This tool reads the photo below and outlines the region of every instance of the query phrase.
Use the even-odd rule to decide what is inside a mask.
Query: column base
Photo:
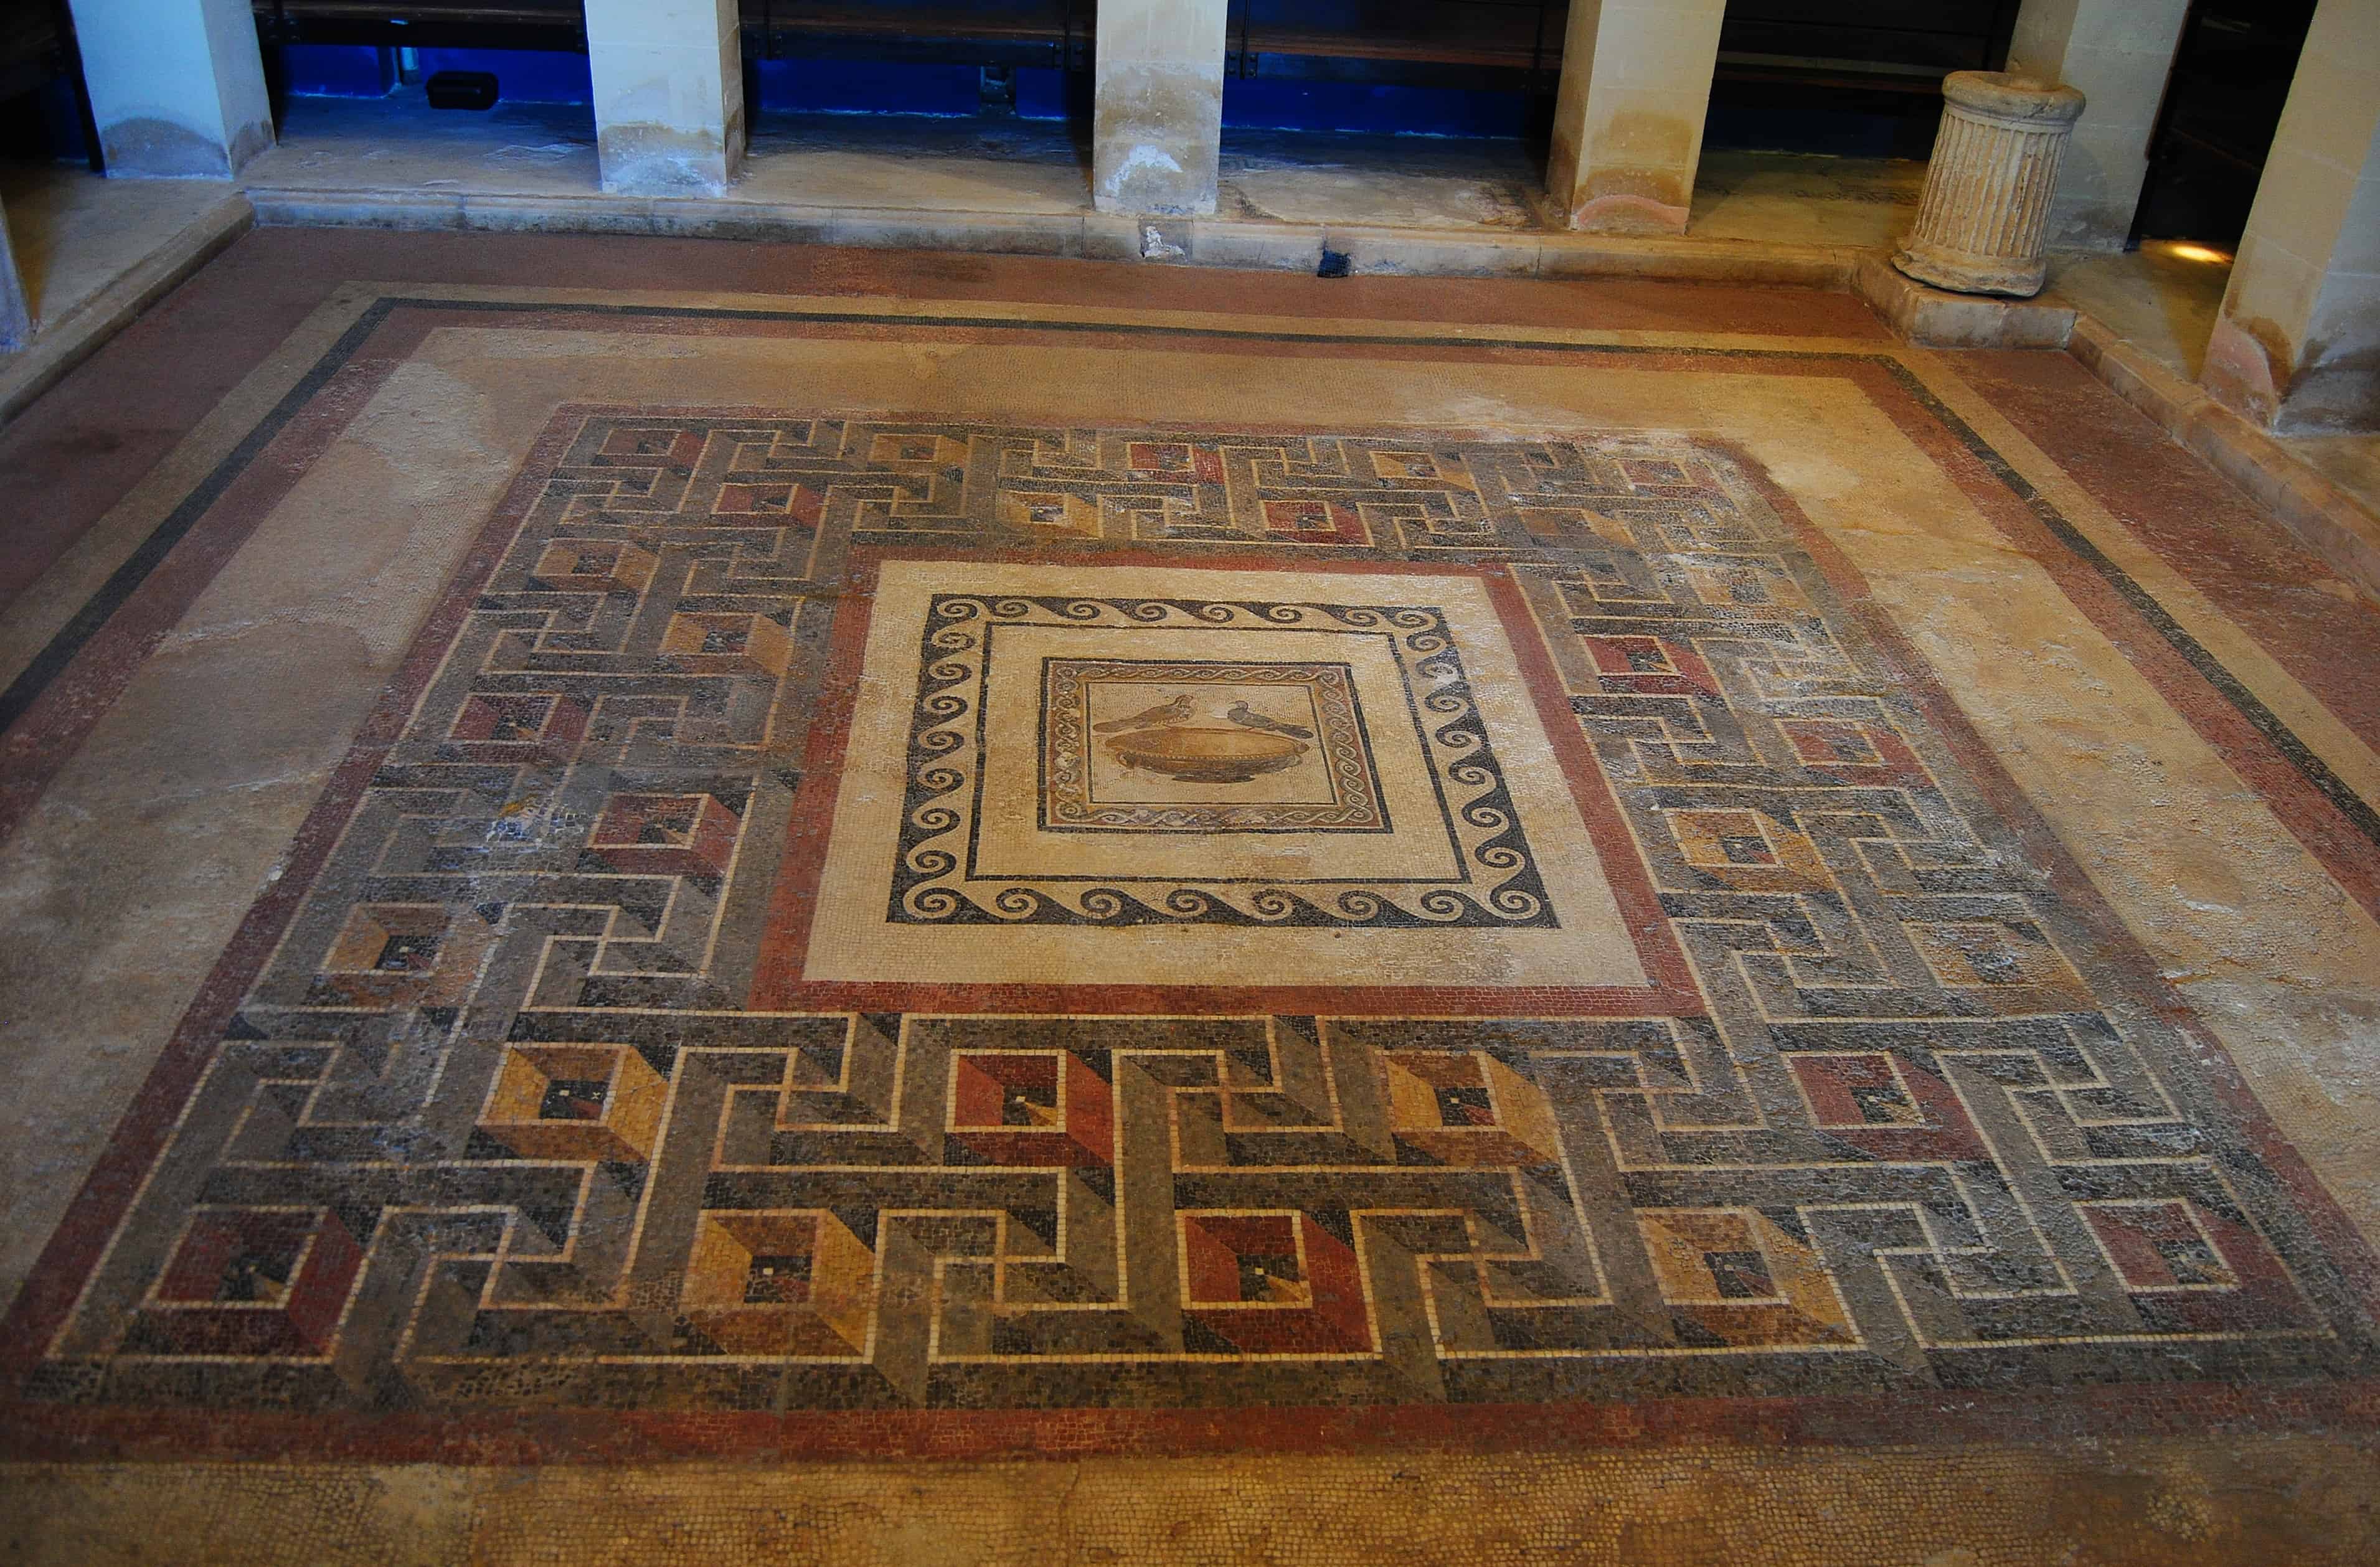
[[[597,140],[601,188],[610,193],[655,195],[721,194],[739,173],[744,142],[739,126],[723,140],[715,134],[656,125],[632,123],[601,127]]]
[[[107,174],[113,177],[229,179],[255,155],[273,147],[274,137],[269,121],[242,126],[227,144],[214,135],[159,117],[137,117],[102,126],[100,138]]]
[[[1217,188],[1201,188],[1187,181],[1168,177],[1171,172],[1159,165],[1144,172],[1125,169],[1113,183],[1113,194],[1103,192],[1094,195],[1094,210],[1101,213],[1126,216],[1176,217],[1212,216],[1217,210]]]
[[[1665,202],[1651,197],[1629,194],[1605,194],[1581,202],[1565,215],[1565,225],[1575,232],[1618,235],[1682,235],[1688,227],[1690,210],[1686,205]]]
[[[2325,357],[2308,364],[2293,363],[2289,344],[2269,322],[2242,322],[2226,315],[2213,328],[2200,381],[2209,395],[2261,428],[2283,437],[2373,433],[2380,429],[2380,347],[2352,344],[2330,346]]]
[[[2041,291],[2046,276],[2046,257],[2022,261],[2004,256],[1985,256],[1946,249],[1918,241],[1906,241],[1891,257],[1893,266],[1905,275],[1930,285],[1954,292],[2029,298]]]
[[[1947,292],[1911,278],[1888,264],[1880,251],[1863,256],[1852,273],[1852,291],[1904,340],[1929,346],[1970,348],[2065,347],[2076,324],[2077,313],[2072,308],[2022,299]]]

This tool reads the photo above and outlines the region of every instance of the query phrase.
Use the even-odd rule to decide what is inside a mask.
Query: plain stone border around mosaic
[[[1122,1458],[1047,1462],[514,1466],[279,1463],[0,1465],[0,1551],[30,1566],[160,1559],[161,1525],[170,1526],[176,1562],[377,1563],[394,1567],[492,1567],[585,1559],[852,1563],[1292,1562],[1307,1567],[1396,1561],[1464,1567],[1544,1562],[1587,1567],[2019,1567],[2081,1561],[2182,1567],[2349,1567],[2380,1551],[2380,1532],[2365,1499],[2380,1482],[2380,1458],[2367,1445],[2318,1437],[1998,1444],[1952,1452],[1906,1442],[1840,1449],[1760,1443],[1749,1441],[1630,1452],[1439,1452],[1363,1457]]]
[[[227,195],[58,322],[39,332],[28,347],[0,358],[0,429],[5,426],[45,391],[254,225],[254,210],[244,195]]]
[[[112,615],[220,496],[216,482],[232,476],[280,432],[346,360],[340,347],[381,296],[369,285],[343,284],[334,288],[249,373],[6,606],[0,623],[0,729],[21,717],[20,687],[51,678],[40,667],[63,637],[71,639],[103,603],[105,615]]]

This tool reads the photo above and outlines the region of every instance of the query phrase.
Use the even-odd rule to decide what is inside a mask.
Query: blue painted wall
[[[748,73],[757,79],[756,101],[747,105],[763,113],[889,114],[948,117],[975,115],[980,109],[979,70],[972,66],[902,62],[787,57],[747,62]]]
[[[1226,128],[1451,137],[1518,137],[1524,133],[1529,101],[1526,94],[1328,80],[1226,79],[1222,118]]]
[[[1016,112],[1020,117],[1037,120],[1077,119],[1087,126],[1092,115],[1092,79],[1089,72],[1067,72],[1053,68],[1018,67],[1012,72]]]
[[[383,96],[396,83],[395,50],[367,46],[286,45],[278,52],[288,92],[307,96],[369,98]]]
[[[1226,80],[1223,114],[1227,128],[1462,137],[1508,137],[1523,135],[1528,100],[1521,94],[1332,81],[1256,79]],[[755,82],[751,109],[758,113],[882,114],[965,118],[980,112],[979,72],[971,66],[791,57],[747,62]],[[506,50],[423,49],[418,52],[424,75],[445,69],[492,71],[504,101],[575,103],[592,102],[586,56],[571,53]],[[288,91],[300,96],[382,97],[395,84],[395,50],[345,45],[289,45],[280,51]],[[1088,75],[1022,67],[1013,73],[1018,115],[1034,120],[1087,119],[1090,110]]]
[[[500,98],[516,102],[591,103],[591,82],[586,55],[571,52],[422,48],[417,52],[424,77],[443,70],[492,71],[498,76]],[[296,95],[370,98],[383,96],[396,84],[395,49],[362,45],[285,45],[279,53],[288,91]]]
[[[592,104],[592,94],[589,63],[585,55],[565,52],[426,48],[417,51],[424,77],[443,70],[490,71],[498,76],[500,96],[518,102]]]

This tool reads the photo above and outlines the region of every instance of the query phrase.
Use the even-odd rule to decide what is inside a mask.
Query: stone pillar
[[[71,9],[85,79],[109,176],[228,178],[252,156],[273,144],[273,130],[254,15],[248,0],[72,0]]]
[[[2040,290],[2045,278],[2044,240],[2062,151],[2085,100],[2071,88],[2038,83],[1995,72],[1953,72],[1943,80],[1945,107],[1914,225],[1892,260],[1896,269],[1922,282],[1961,292],[2030,297]]]
[[[2211,338],[2202,381],[2217,399],[2284,434],[2380,430],[2380,5],[2369,0],[2319,0]]]
[[[2046,241],[2051,249],[2120,249],[2128,237],[2147,168],[2148,146],[2190,0],[2023,0],[2011,37],[2009,73],[2072,86],[2086,95],[2090,107],[2070,140],[2048,219]]]
[[[0,210],[0,351],[16,351],[28,346],[34,331],[30,298],[16,263],[6,226],[5,210]]]
[[[720,193],[735,178],[747,144],[737,0],[584,0],[601,184],[606,191],[632,194]]]
[[[1097,24],[1093,143],[1093,195],[1099,211],[1148,214],[1187,214],[1213,213],[1217,198],[1228,0],[1099,0]]]
[[[1548,187],[1553,212],[1569,227],[1595,232],[1680,233],[1687,227],[1725,0],[1572,0],[1548,158]]]

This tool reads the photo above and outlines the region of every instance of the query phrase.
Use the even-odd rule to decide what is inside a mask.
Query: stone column
[[[2202,381],[2217,399],[2284,434],[2380,430],[2380,6],[2370,0],[2322,0],[2317,6],[2210,341]]]
[[[1961,292],[2030,297],[2040,290],[2045,277],[2044,239],[2063,147],[2085,100],[2071,88],[2037,83],[1994,72],[1953,72],[1943,80],[1945,107],[1914,225],[1893,258],[1894,267],[1921,282]]]
[[[1213,213],[1217,200],[1227,0],[1099,0],[1097,22],[1093,145],[1093,195],[1099,211],[1148,214],[1190,214]]]
[[[1571,228],[1597,232],[1681,233],[1687,227],[1725,0],[1572,0],[1548,158],[1548,188],[1554,214]]]
[[[227,178],[273,141],[273,129],[253,10],[246,0],[72,0],[71,11],[87,85],[109,176]]]
[[[584,0],[601,183],[604,190],[628,194],[720,193],[735,178],[745,152],[746,135],[737,0]]]
[[[30,345],[34,325],[30,299],[15,261],[6,226],[5,210],[0,210],[0,351],[16,351]]]
[[[2128,237],[2146,172],[2148,146],[2190,0],[2023,0],[2011,40],[2009,73],[2072,86],[2086,95],[2090,108],[2070,140],[2049,215],[2046,240],[2050,249],[2120,249]]]

